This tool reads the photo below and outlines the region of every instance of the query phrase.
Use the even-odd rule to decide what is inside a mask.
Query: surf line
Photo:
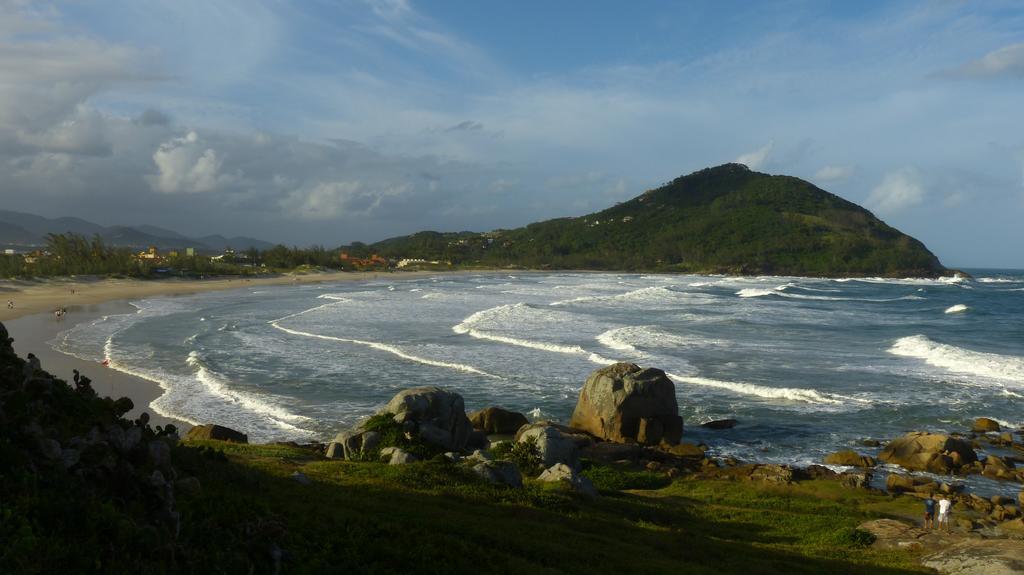
[[[406,360],[426,365],[451,369],[480,375],[496,379],[505,379],[468,365],[428,359],[410,354],[395,346],[376,342],[323,335],[286,328],[278,324],[278,320],[267,322],[274,328],[289,334],[351,344],[360,345],[387,352]]]

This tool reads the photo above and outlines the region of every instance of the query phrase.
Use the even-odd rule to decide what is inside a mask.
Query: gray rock
[[[465,413],[463,397],[457,393],[436,387],[422,387],[402,391],[395,396],[378,413],[389,413],[394,415],[395,421],[403,424],[412,423],[412,427],[422,440],[452,451],[461,451],[466,445],[472,426]]]
[[[533,438],[536,442],[544,466],[549,467],[558,463],[563,463],[578,469],[580,452],[582,448],[591,444],[592,440],[589,436],[577,430],[549,422],[541,422],[525,426],[517,431],[516,442],[523,442]]]
[[[206,424],[191,428],[186,435],[186,440],[216,440],[240,443],[248,443],[248,438],[246,434],[239,432],[227,427],[213,424]]]
[[[176,480],[174,484],[176,490],[181,493],[190,494],[198,493],[201,489],[201,481],[196,477],[187,477]]]
[[[472,470],[490,483],[500,485],[506,485],[515,488],[522,488],[522,477],[520,471],[514,463],[506,461],[485,461],[475,465]]]
[[[529,422],[524,414],[497,407],[489,407],[468,415],[474,429],[482,431],[487,434],[512,435]]]
[[[141,443],[142,437],[142,428],[137,426],[133,426],[126,431],[124,435],[124,441],[123,445],[126,452],[134,449]]]
[[[169,470],[171,465],[171,453],[169,445],[160,439],[156,439],[149,442],[147,449],[150,460],[155,468],[162,470]]]
[[[899,465],[909,470],[925,471],[942,474],[948,473],[960,467],[977,461],[977,456],[969,442],[947,435],[922,432],[913,432],[891,441],[882,451],[877,458],[881,461]]]
[[[588,378],[582,389],[570,422],[571,427],[588,432],[597,437],[611,441],[622,443],[635,441],[647,445],[655,445],[664,440],[667,444],[675,444],[680,441],[683,429],[683,419],[679,416],[674,384],[661,370],[652,368],[643,369],[632,363],[618,363],[594,371]]]
[[[300,471],[296,471],[291,474],[290,478],[300,484],[305,485],[310,485],[313,483],[311,479]]]
[[[538,478],[538,481],[545,482],[563,482],[570,486],[573,490],[589,497],[596,497],[598,494],[597,489],[589,479],[580,475],[567,465],[559,463],[544,470]]]
[[[490,453],[482,450],[476,450],[471,454],[465,458],[470,461],[483,462],[494,460]]]
[[[125,440],[125,431],[119,425],[110,425],[107,431],[107,441],[110,446],[116,450],[123,453],[127,451]]]
[[[415,462],[418,460],[416,456],[399,448],[392,448],[389,460],[389,465],[401,465]]]
[[[955,544],[923,558],[922,565],[936,570],[943,575],[1018,575],[1024,571],[1024,547],[1019,540],[1005,539],[968,539]]]
[[[362,439],[360,448],[360,452],[365,455],[378,448],[382,440],[382,436],[379,432],[373,431],[368,431],[362,434]]]
[[[66,448],[62,450],[61,457],[61,464],[65,469],[69,469],[78,463],[80,459],[80,453],[78,449],[70,448]]]
[[[328,446],[325,455],[326,458],[331,459],[344,459],[344,448],[342,444],[337,442],[332,442],[328,444]]]
[[[63,452],[60,443],[55,440],[46,438],[42,438],[38,441],[40,454],[45,458],[51,460],[61,460]]]

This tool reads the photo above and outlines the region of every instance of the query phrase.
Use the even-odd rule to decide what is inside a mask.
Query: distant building
[[[14,255],[15,253],[16,252],[12,249],[5,249],[4,251],[4,255]]]
[[[155,246],[151,246],[145,251],[140,252],[135,256],[139,259],[154,260],[160,259],[160,257],[157,249]]]
[[[193,247],[189,247],[185,249],[185,255],[189,257],[191,257],[195,256],[195,250]]]

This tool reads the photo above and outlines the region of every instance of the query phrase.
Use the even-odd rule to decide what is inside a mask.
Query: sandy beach
[[[126,416],[134,418],[143,412],[149,413],[153,425],[175,424],[182,432],[191,427],[189,423],[160,416],[149,405],[164,392],[157,383],[105,367],[99,363],[70,356],[54,350],[49,344],[58,334],[79,324],[94,321],[106,315],[132,313],[136,310],[127,302],[148,297],[181,295],[210,291],[250,288],[259,285],[296,285],[316,283],[371,280],[385,275],[395,281],[436,275],[440,272],[338,272],[334,273],[291,275],[247,279],[235,278],[218,278],[206,280],[154,280],[63,278],[34,281],[9,280],[0,282],[0,297],[4,302],[0,317],[14,341],[14,349],[22,358],[31,352],[39,358],[44,369],[57,377],[70,381],[75,369],[93,380],[93,386],[100,395],[114,397],[129,397],[136,407]],[[59,307],[67,308],[67,316],[58,320],[52,312]],[[7,300],[15,302],[12,310],[6,306]]]
[[[410,271],[406,272],[343,272],[278,275],[252,278],[229,278],[219,277],[201,280],[189,279],[161,279],[155,280],[117,279],[82,277],[56,278],[41,280],[0,280],[0,300],[4,300],[0,312],[0,320],[5,322],[18,317],[45,312],[52,314],[59,307],[66,307],[70,310],[73,306],[95,304],[111,301],[234,289],[263,285],[297,285],[315,283],[370,280],[382,276],[396,280],[430,276],[445,272]],[[9,301],[14,303],[13,309],[6,306]]]

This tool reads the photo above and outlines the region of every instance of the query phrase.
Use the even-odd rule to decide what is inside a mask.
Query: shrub
[[[543,463],[537,441],[535,437],[530,437],[522,441],[513,441],[503,442],[490,449],[494,458],[512,461],[524,475],[534,475],[540,472]]]

